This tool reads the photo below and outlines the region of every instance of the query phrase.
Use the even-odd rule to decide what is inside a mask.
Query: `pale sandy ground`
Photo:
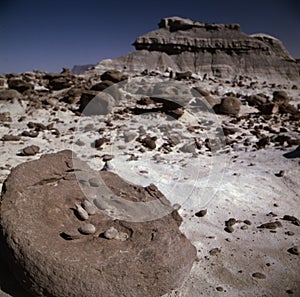
[[[24,112],[24,108],[16,101],[13,105],[1,105],[1,111],[9,111],[15,116],[10,128],[0,127],[0,134],[17,134],[26,129],[26,122],[31,121],[50,123],[57,117],[65,123],[54,124],[62,133],[58,139],[48,131],[41,132],[38,138],[24,138],[17,142],[4,142],[0,144],[0,155],[1,165],[0,178],[2,183],[9,173],[11,168],[22,162],[38,158],[41,154],[66,149],[74,149],[80,156],[85,155],[91,166],[100,169],[103,165],[100,158],[88,158],[93,154],[112,153],[116,158],[111,162],[115,172],[132,182],[144,185],[154,182],[165,194],[170,201],[181,205],[180,213],[184,219],[181,229],[197,248],[199,260],[195,264],[184,285],[165,297],[221,296],[254,297],[263,297],[300,296],[300,256],[290,254],[286,251],[293,246],[300,246],[300,227],[280,219],[285,215],[292,215],[300,219],[299,197],[300,191],[300,159],[286,159],[282,155],[296,147],[281,150],[271,147],[257,151],[245,151],[244,145],[238,145],[233,149],[223,148],[217,153],[212,154],[203,149],[197,158],[185,153],[158,154],[154,151],[142,154],[133,149],[136,143],[124,143],[122,136],[125,130],[136,131],[141,124],[152,123],[146,130],[155,136],[160,133],[158,127],[164,122],[154,115],[141,117],[136,120],[120,121],[118,129],[108,131],[107,135],[113,140],[111,145],[107,145],[101,153],[90,148],[90,143],[100,135],[95,131],[100,127],[106,127],[102,118],[80,119],[79,124],[74,121],[76,117],[70,112],[58,112],[51,117],[47,110],[37,112],[22,122],[16,121]],[[26,297],[27,295],[13,281],[6,267],[0,263],[0,296]],[[193,121],[193,117],[185,115],[181,121],[170,124],[173,132],[179,133],[183,142],[188,142],[191,136],[186,130],[186,124]],[[41,147],[41,153],[33,157],[21,157],[16,155],[24,146],[35,144]],[[272,232],[267,229],[256,229],[259,225],[278,220],[282,223],[282,227]],[[234,225],[234,233],[224,231],[225,223],[230,217],[242,221]],[[128,162],[129,152],[142,157],[138,162]],[[90,122],[94,123],[96,129],[84,132],[82,128]],[[195,213],[202,209],[207,209],[207,215],[201,218],[195,217]],[[80,138],[86,145],[81,147],[71,144],[72,137],[74,142]],[[265,274],[265,279],[259,279],[252,276],[256,271]],[[224,93],[229,90],[212,85],[206,85],[211,90],[218,88]],[[210,132],[208,127],[199,137],[205,138]],[[274,176],[281,170],[286,171],[283,177]],[[211,255],[210,251],[216,248],[220,249],[215,255]],[[69,127],[78,127],[77,132],[68,131]],[[247,107],[243,107],[244,114],[252,110]],[[227,117],[218,117],[219,121],[228,121]],[[295,235],[287,236],[286,231],[292,231]],[[252,225],[246,225],[243,220],[249,220]],[[195,191],[187,198],[192,187]],[[264,90],[271,95],[272,90]],[[249,93],[249,89],[240,92]],[[299,131],[293,131],[299,137]],[[276,216],[267,215],[271,212]]]

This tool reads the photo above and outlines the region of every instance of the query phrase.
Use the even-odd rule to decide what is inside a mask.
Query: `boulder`
[[[180,286],[189,273],[196,256],[196,249],[180,231],[179,226],[182,220],[178,213],[153,184],[146,187],[137,186],[127,182],[115,174],[107,171],[95,172],[67,150],[59,153],[44,155],[38,160],[21,164],[13,169],[3,186],[0,207],[0,237],[1,253],[18,281],[34,296],[77,297],[88,297],[103,296],[108,297],[123,296],[140,297],[144,296],[159,297]],[[159,205],[172,208],[169,214],[157,219],[139,222],[118,219],[111,217],[104,211],[100,210],[104,202],[109,200],[110,195],[104,199],[108,189],[115,195],[122,193],[122,202],[156,201]],[[102,182],[92,187],[88,182],[96,174]],[[89,197],[100,197],[96,202]],[[89,205],[89,214],[84,208]],[[81,232],[86,229],[90,232]],[[99,208],[95,209],[95,203]]]
[[[23,80],[19,79],[18,79],[13,78],[8,80],[8,84],[9,88],[17,91],[21,93],[22,93],[28,90],[31,90],[35,87],[32,84]]]
[[[124,80],[128,79],[128,76],[117,70],[111,70],[104,72],[101,76],[101,80],[104,81],[111,81],[115,83],[118,83]]]
[[[285,91],[277,91],[273,92],[273,97],[272,101],[277,104],[280,105],[285,105],[289,103],[290,99]]]
[[[91,91],[86,91],[82,93],[79,103],[79,112],[86,116],[93,115],[106,115],[110,113],[115,105],[116,105],[116,100],[107,92],[100,92],[89,90]]]
[[[238,98],[229,96],[221,99],[221,103],[214,106],[214,111],[218,114],[222,114],[234,116],[238,116],[242,103],[241,102]]]
[[[68,88],[72,86],[73,85],[72,81],[70,77],[66,75],[61,75],[63,76],[59,76],[55,77],[49,81],[49,85],[50,89],[55,90],[60,90]]]
[[[4,90],[0,90],[0,101],[2,101],[14,99],[20,99],[22,96],[22,94],[16,90],[12,89],[2,89]]]

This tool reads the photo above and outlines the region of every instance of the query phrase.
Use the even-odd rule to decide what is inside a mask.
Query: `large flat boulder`
[[[72,151],[66,150],[53,154],[43,155],[40,159],[22,164],[13,169],[3,186],[0,208],[0,233],[1,253],[7,261],[13,273],[23,286],[35,296],[76,297],[90,297],[103,296],[107,297],[124,296],[160,296],[180,286],[189,272],[196,257],[196,249],[178,229],[182,219],[174,208],[166,215],[158,219],[141,222],[122,220],[109,216],[107,212],[100,210],[103,201],[98,199],[98,208],[93,204],[95,195],[104,195],[109,190],[116,195],[122,195],[123,201],[139,202],[156,201],[171,208],[170,203],[154,185],[143,187],[128,183],[112,172],[94,172],[84,163],[72,155]]]

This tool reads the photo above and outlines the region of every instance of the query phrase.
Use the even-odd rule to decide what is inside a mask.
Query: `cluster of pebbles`
[[[85,222],[77,229],[79,233],[62,232],[60,235],[65,239],[68,240],[80,239],[82,237],[79,235],[92,235],[112,240],[112,239],[124,241],[129,237],[127,233],[119,231],[114,227],[112,226],[107,229],[103,232],[99,231],[94,224],[88,222],[90,217],[91,216],[99,214],[99,210],[97,208],[93,203],[88,200],[84,199],[81,203],[75,203],[74,213],[79,220]]]

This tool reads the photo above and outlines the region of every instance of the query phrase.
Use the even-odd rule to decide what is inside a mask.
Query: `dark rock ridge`
[[[146,69],[151,70],[159,70],[164,71],[169,68],[175,71],[190,71],[204,75],[210,75],[220,77],[234,77],[238,75],[245,75],[253,77],[260,77],[264,79],[277,79],[282,78],[292,80],[300,80],[300,67],[296,60],[292,58],[280,40],[266,34],[260,34],[248,35],[240,31],[240,26],[237,24],[209,24],[197,22],[177,17],[162,19],[159,24],[159,29],[138,37],[134,43],[136,51],[113,60],[105,60],[99,63],[95,68],[109,67],[120,70],[125,68],[128,71],[138,71]]]
[[[13,273],[23,286],[35,296],[70,297],[90,297],[103,296],[107,297],[124,296],[140,297],[145,296],[161,296],[180,286],[189,272],[196,257],[196,249],[178,228],[182,220],[177,212],[153,184],[145,188],[128,183],[112,172],[103,171],[99,172],[93,171],[84,163],[77,159],[75,169],[73,165],[72,151],[67,150],[54,154],[43,155],[40,159],[22,164],[13,169],[3,186],[0,207],[0,231],[1,254],[7,261]],[[79,171],[86,180],[80,179],[82,186],[93,195],[105,193],[106,186],[116,195],[123,193],[122,199],[132,201],[157,201],[171,207],[171,213],[159,219],[140,223],[110,218],[106,213],[101,211],[84,195],[75,173]],[[104,184],[95,179],[95,174],[103,180]],[[104,203],[99,199],[98,204]]]

